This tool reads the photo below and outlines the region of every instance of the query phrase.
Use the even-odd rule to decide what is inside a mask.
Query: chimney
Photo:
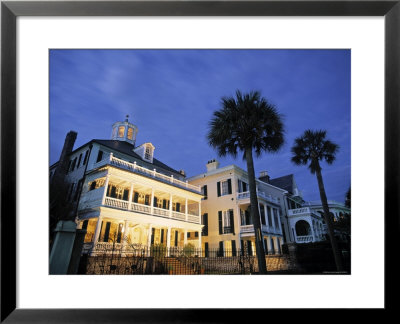
[[[214,159],[209,161],[208,161],[206,165],[207,169],[207,172],[209,172],[213,170],[216,170],[219,166],[220,163],[216,160]]]
[[[183,170],[179,170],[179,172],[182,176],[186,177],[186,172]]]
[[[71,131],[66,134],[64,145],[58,162],[59,163],[55,171],[55,173],[53,179],[62,180],[63,180],[68,170],[67,170],[69,162],[69,158],[68,157],[71,152],[72,152],[73,148],[77,135],[76,131]]]
[[[267,171],[260,171],[260,174],[259,179],[264,182],[269,183],[270,183],[270,178]]]

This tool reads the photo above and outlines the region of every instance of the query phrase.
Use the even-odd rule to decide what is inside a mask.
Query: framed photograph
[[[260,1],[1,1],[1,169],[1,320],[9,323],[24,322],[163,322],[234,321],[239,311],[253,310],[261,316],[270,309],[353,308],[391,309],[393,302],[389,297],[396,281],[388,255],[396,255],[395,240],[398,236],[398,200],[400,9],[399,1]],[[250,265],[248,272],[209,272],[209,276],[149,276],[149,268],[135,263],[114,268],[113,261],[116,245],[125,256],[128,247],[148,246],[148,256],[159,255],[154,246],[163,246],[162,256],[195,254],[198,260],[216,251],[215,257],[252,254],[260,248],[256,240],[236,240],[235,235],[255,228],[246,209],[253,197],[243,175],[250,157],[233,161],[222,159],[223,165],[239,164],[226,172],[236,176],[207,189],[206,176],[214,175],[220,164],[212,155],[202,171],[172,169],[191,151],[196,160],[206,159],[210,152],[196,144],[189,148],[175,141],[169,131],[185,124],[184,134],[176,132],[176,138],[187,136],[193,144],[204,141],[205,130],[200,129],[220,105],[217,99],[229,95],[241,96],[236,89],[261,87],[267,98],[272,93],[273,109],[282,107],[289,128],[288,146],[295,140],[291,130],[304,130],[302,124],[332,131],[346,155],[337,167],[344,172],[326,176],[327,182],[341,188],[334,200],[344,199],[343,183],[351,184],[351,262],[336,267],[335,275],[315,276],[316,271],[300,276],[290,271],[268,276],[236,276],[232,274],[257,274],[263,271],[258,260],[256,272]],[[74,170],[87,165],[95,171],[81,182],[65,188],[65,194],[79,205],[102,188],[102,206],[129,211],[140,208],[140,212],[191,223],[182,230],[173,230],[162,221],[154,226],[145,215],[139,225],[119,217],[115,223],[107,212],[95,216],[86,205],[74,220],[83,234],[81,243],[89,247],[84,270],[69,262],[68,276],[49,262],[49,203],[52,182],[62,147],[75,142],[75,127],[79,137],[67,170],[72,178]],[[304,202],[314,200],[308,190],[302,202],[292,199],[288,213],[292,220],[278,225],[280,198],[285,186],[279,176],[291,172],[285,164],[266,159],[269,168],[283,172],[272,176],[264,171],[256,176],[276,190],[265,193],[259,182],[257,194],[266,201],[259,209],[263,228],[273,228],[273,236],[264,235],[261,242],[266,254],[281,254],[285,235],[297,243],[323,240],[323,207]],[[203,197],[220,197],[233,192],[238,205],[216,215],[215,230],[209,223],[207,206],[201,203]],[[149,182],[121,181],[125,171],[160,180],[163,184],[156,188]],[[160,257],[160,268],[153,266],[153,273],[183,274]],[[204,223],[208,231],[230,236],[229,242],[204,238]],[[111,261],[94,257],[110,247],[112,251]],[[338,207],[332,215],[334,220],[343,220],[347,213]],[[207,269],[197,264],[189,273],[203,274]],[[104,140],[97,140],[96,129],[111,135]],[[130,156],[144,163],[124,162],[123,156]],[[171,149],[156,145],[164,141],[174,143]],[[116,169],[109,175],[103,174],[106,166]],[[119,276],[115,274],[137,274],[140,268],[142,276]],[[319,95],[307,93],[306,83]],[[263,163],[255,161],[257,171],[263,170]],[[302,196],[294,185],[292,197]],[[311,167],[314,182],[319,169]],[[178,106],[194,105],[191,111]],[[158,161],[158,152],[168,159]],[[165,183],[177,192],[169,193]],[[217,137],[208,136],[211,145]],[[209,97],[200,104],[199,98]],[[274,87],[274,80],[282,85]]]

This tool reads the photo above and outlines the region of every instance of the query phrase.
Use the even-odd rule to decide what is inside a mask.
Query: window
[[[202,236],[208,236],[208,213],[206,213],[202,215],[202,225],[204,225],[204,226],[202,230]]]
[[[146,160],[150,160],[151,159],[151,155],[150,148],[148,147],[146,147],[145,152],[145,158]]]
[[[247,186],[248,186],[247,183],[243,182],[242,180],[238,179],[238,192],[246,192],[248,191]]]
[[[103,151],[99,150],[96,162],[98,162],[102,160],[103,156]]]
[[[271,227],[272,226],[272,222],[271,211],[271,207],[267,206],[267,209],[268,223]]]
[[[262,204],[260,204],[260,214],[262,225],[266,225],[265,218],[265,214],[264,205]]]
[[[133,128],[129,127],[128,130],[127,134],[127,138],[131,140],[133,139]]]
[[[71,168],[71,172],[75,169],[77,158],[76,156],[72,163]]]
[[[112,133],[112,138],[115,138],[116,134],[116,132],[117,128],[115,127],[114,126]]]
[[[125,127],[123,126],[119,126],[118,131],[118,137],[123,138],[125,133]]]
[[[201,193],[204,197],[201,199],[206,200],[207,200],[207,185],[205,185],[201,187]]]
[[[96,181],[94,181],[90,184],[89,191],[96,189]]]
[[[235,234],[234,231],[234,214],[232,209],[225,211],[219,211],[218,214],[219,230],[219,234],[228,234],[230,233]]]
[[[232,194],[232,190],[231,179],[227,179],[227,180],[219,182],[217,182],[217,197],[225,195]]]
[[[79,156],[78,163],[77,164],[77,168],[79,168],[82,156],[82,152]]]
[[[88,156],[88,152],[90,151],[87,150],[84,157],[83,165],[85,165],[87,161]]]

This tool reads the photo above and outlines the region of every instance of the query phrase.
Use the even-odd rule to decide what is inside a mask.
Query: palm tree
[[[320,161],[324,161],[330,164],[334,163],[335,155],[339,149],[338,145],[326,139],[326,131],[322,130],[316,131],[306,130],[303,135],[295,139],[295,143],[291,150],[292,154],[292,162],[297,165],[305,165],[309,164],[308,166],[312,174],[316,174],[317,178],[321,201],[323,206],[324,214],[324,218],[327,225],[331,244],[334,255],[337,271],[343,271],[342,261],[336,240],[334,234],[332,219],[330,214],[322,176],[322,169],[320,165]]]
[[[209,130],[207,137],[209,144],[217,150],[219,156],[225,156],[228,154],[236,158],[238,151],[243,152],[243,158],[247,163],[250,197],[250,203],[252,207],[250,211],[253,223],[255,233],[256,251],[258,257],[259,271],[262,275],[267,272],[265,258],[258,205],[253,157],[253,149],[257,157],[264,151],[273,152],[277,152],[284,142],[282,117],[277,112],[274,106],[268,103],[266,99],[261,97],[259,91],[253,91],[243,95],[238,89],[235,97],[223,97],[221,103],[221,109],[214,112],[213,117],[209,124]]]

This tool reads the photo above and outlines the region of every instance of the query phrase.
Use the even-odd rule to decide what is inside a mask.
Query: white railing
[[[254,226],[252,225],[241,225],[240,227],[240,231],[241,233],[245,233],[254,232]]]
[[[299,243],[306,243],[313,242],[313,236],[311,235],[307,235],[309,236],[296,236],[296,242]]]
[[[181,220],[185,220],[186,216],[184,213],[176,212],[177,211],[172,211],[172,218],[175,219]]]
[[[170,213],[170,211],[168,210],[155,207],[153,208],[153,212],[155,215],[166,216],[168,217]]]
[[[151,208],[150,206],[136,203],[131,203],[131,211],[142,212],[142,213],[146,213],[150,214],[151,212]]]
[[[173,175],[169,176],[163,174],[156,171],[156,169],[152,170],[143,167],[136,164],[136,162],[132,163],[126,161],[115,157],[111,153],[109,160],[104,160],[94,164],[93,168],[99,167],[108,163],[115,166],[134,172],[144,174],[151,177],[162,180],[181,187],[190,189],[200,193],[200,187],[188,183],[188,181],[185,182],[174,178]]]
[[[301,208],[293,209],[289,209],[288,212],[288,216],[295,216],[301,214],[306,214],[311,213],[311,211],[309,207],[303,207]]]
[[[267,195],[267,194],[261,191],[257,191],[257,196],[265,199],[270,202],[277,204],[279,204],[279,200],[277,198],[270,196],[272,195]],[[238,200],[242,199],[246,199],[250,198],[250,192],[248,191],[244,192],[242,192],[237,194],[237,198]]]
[[[105,197],[105,201],[104,204],[108,206],[117,208],[121,209],[125,209],[128,210],[128,201],[122,200],[117,199],[109,197]]]
[[[200,222],[200,217],[197,215],[192,215],[188,214],[188,218],[187,220],[191,222],[198,223]]]
[[[157,216],[170,217],[174,219],[186,221],[186,214],[184,213],[173,211],[171,212],[170,210],[154,207],[153,208],[153,213],[151,213],[151,206],[135,203],[131,202],[130,211],[143,213],[150,214]],[[125,210],[129,210],[129,202],[127,201],[109,197],[105,197],[104,205],[116,208]],[[195,215],[187,214],[187,221],[196,223],[200,223],[200,215]]]

